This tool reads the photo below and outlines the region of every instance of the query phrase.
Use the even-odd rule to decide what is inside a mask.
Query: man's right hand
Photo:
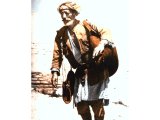
[[[51,84],[52,82],[53,87],[57,88],[58,80],[58,76],[57,72],[53,72],[52,75],[51,80]]]

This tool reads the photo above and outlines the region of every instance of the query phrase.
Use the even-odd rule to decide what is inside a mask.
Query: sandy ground
[[[67,104],[64,103],[61,97],[50,97],[49,95],[45,95],[37,92],[36,91],[32,91],[31,97],[32,101],[31,103],[32,105],[31,110],[32,116],[31,114],[32,120],[54,120],[56,119],[61,120],[65,119],[66,120],[81,120],[81,118],[77,113],[77,111],[75,107],[73,109],[73,103]],[[124,102],[117,99],[116,102],[113,98],[112,101],[110,98],[110,102],[109,105],[104,107],[106,112],[105,116],[105,120],[128,120],[128,112],[129,106],[125,103]],[[61,89],[60,88],[57,92],[61,93]]]

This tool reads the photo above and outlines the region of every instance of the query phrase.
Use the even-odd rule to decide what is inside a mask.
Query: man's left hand
[[[93,58],[94,58],[100,54],[101,54],[104,49],[104,44],[99,44],[98,46],[94,48],[93,54]]]

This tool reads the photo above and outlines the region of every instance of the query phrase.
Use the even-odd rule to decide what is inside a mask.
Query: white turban
[[[68,1],[63,3],[58,7],[58,10],[59,12],[64,9],[63,8],[62,6],[68,7],[67,8],[72,10],[76,12],[77,16],[78,15],[80,10],[80,6],[75,3],[75,2]]]

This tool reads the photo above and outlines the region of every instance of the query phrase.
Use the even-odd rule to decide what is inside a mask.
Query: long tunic
[[[74,97],[73,95],[75,103],[77,103],[83,100],[84,101],[89,101],[101,99],[106,99],[108,97],[107,94],[108,91],[107,91],[109,80],[109,78],[105,80],[99,82],[93,85],[89,85],[87,79],[87,74],[85,74],[85,81],[83,86],[81,83],[81,78],[77,78],[76,82],[75,80],[74,93]],[[70,35],[69,31],[68,30],[68,34],[72,50],[74,56],[76,60],[77,60],[80,64],[82,60],[81,59],[80,60],[81,56],[80,52],[77,47],[73,41],[75,41],[72,39],[78,39]]]

